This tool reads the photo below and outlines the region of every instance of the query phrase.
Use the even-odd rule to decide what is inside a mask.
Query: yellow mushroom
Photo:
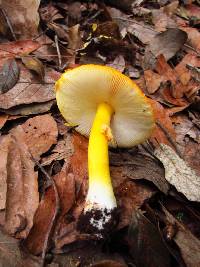
[[[83,65],[74,69],[66,71],[56,83],[56,94],[57,104],[61,113],[68,123],[73,125],[77,125],[76,130],[85,136],[89,137],[88,158],[89,187],[84,210],[84,214],[88,220],[88,227],[91,227],[92,232],[102,233],[112,219],[112,215],[117,206],[116,200],[113,191],[109,168],[109,164],[108,145],[115,144],[120,147],[130,147],[142,143],[150,136],[155,124],[152,108],[148,100],[136,84],[129,78],[111,67],[90,64],[88,65]]]

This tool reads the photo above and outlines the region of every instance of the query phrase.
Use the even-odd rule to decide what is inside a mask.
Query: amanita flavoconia
[[[117,146],[129,148],[142,142],[149,137],[154,127],[154,118],[152,108],[147,98],[135,83],[129,78],[111,67],[90,64],[88,65],[83,65],[74,69],[66,71],[56,83],[56,94],[57,104],[63,116],[70,125],[77,125],[76,130],[85,136],[89,137],[88,158],[89,187],[83,214],[88,218],[88,226],[90,226],[93,232],[102,233],[112,219],[112,215],[117,206],[115,197],[113,191],[109,168],[108,144],[117,144]]]

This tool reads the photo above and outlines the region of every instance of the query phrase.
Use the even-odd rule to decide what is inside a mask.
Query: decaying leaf
[[[131,33],[132,34],[137,38],[143,43],[146,44],[150,43],[155,36],[156,36],[157,32],[152,28],[148,25],[141,23],[137,23],[139,22],[132,20],[134,21],[128,21],[127,32]]]
[[[35,159],[39,159],[40,155],[41,155],[49,150],[51,146],[57,142],[57,136],[58,134],[57,125],[54,119],[48,114],[44,115],[42,115],[29,119],[23,124],[21,126],[17,126],[22,128],[24,132],[24,140],[28,147],[32,155]]]
[[[176,54],[176,52],[180,50],[183,46],[187,39],[187,34],[183,31],[179,29],[175,28],[172,28],[156,35],[147,46],[145,50],[145,54],[144,61],[143,65],[145,69],[152,68],[155,64],[157,57],[162,54],[165,58],[167,61]]]
[[[144,76],[146,84],[147,90],[149,94],[154,94],[159,88],[161,84],[164,80],[164,77],[159,75],[159,74],[156,73],[151,70],[145,70],[144,72]]]
[[[54,83],[58,76],[54,76],[58,73],[55,71],[48,71],[45,76],[45,83],[34,82],[34,78],[32,74],[28,70],[24,69],[21,69],[19,82],[10,90],[6,93],[0,95],[0,108],[3,109],[9,109],[16,106],[24,104],[41,103],[50,101],[54,99],[55,99],[54,88]]]
[[[6,215],[5,228],[9,233],[13,235],[17,234],[18,237],[26,237],[31,228],[33,224],[33,217],[38,206],[39,200],[39,196],[37,178],[37,172],[34,171],[34,164],[32,160],[27,146],[24,141],[23,136],[23,130],[18,127],[13,130],[11,136],[11,141],[9,145],[8,157],[7,162],[7,182],[6,205]]]
[[[5,209],[6,200],[7,186],[7,167],[6,169],[7,164],[8,152],[10,140],[10,137],[4,136],[0,138],[0,152],[1,156],[0,165],[0,210]]]
[[[5,93],[11,89],[17,82],[19,78],[20,69],[19,68],[15,60],[13,59],[8,59],[4,64],[2,69],[0,73],[0,91],[1,93]]]
[[[107,65],[119,70],[121,72],[123,72],[125,68],[125,60],[123,56],[121,55],[120,55],[116,57],[112,63],[107,64]]]
[[[20,105],[3,111],[7,114],[12,115],[19,115],[24,116],[31,115],[35,115],[47,112],[50,110],[55,103],[55,100],[51,100],[44,103],[36,103],[25,105]]]
[[[189,200],[194,201],[200,201],[200,177],[196,175],[195,171],[188,167],[184,160],[179,157],[174,151],[173,149],[165,144],[160,144],[160,146],[156,149],[154,153],[157,158],[163,163],[165,170],[165,177],[168,182],[174,186],[180,192],[186,196]]]
[[[136,261],[137,266],[140,267],[148,266],[149,267],[170,267],[170,257],[168,252],[163,242],[160,234],[158,229],[146,218],[140,210],[136,210],[138,211],[133,212],[131,223],[129,227],[128,238],[129,245],[130,249],[130,252]]]
[[[163,210],[166,216],[168,222],[177,226],[175,227],[179,229],[174,237],[174,240],[180,249],[181,254],[185,262],[187,267],[195,267],[200,266],[200,252],[199,254],[200,248],[200,240],[193,235],[187,228],[168,211],[163,206]]]
[[[22,0],[9,0],[11,1],[2,0],[1,2],[2,6],[5,10],[10,19],[16,35],[22,39],[23,39],[36,36],[38,32],[37,30],[39,23],[39,17],[38,10],[40,2],[40,0],[29,0],[25,2]]]
[[[110,153],[110,165],[111,177],[113,177],[113,187],[119,187],[125,177],[129,179],[136,180],[147,180],[151,182],[161,191],[166,194],[169,189],[169,185],[165,178],[163,169],[154,158],[151,157],[142,153],[142,150],[141,150],[130,153],[126,152],[116,153]]]
[[[68,29],[68,49],[67,47],[68,54],[72,56],[69,60],[69,64],[70,63],[74,64],[75,62],[76,51],[80,48],[82,43],[80,33],[80,25],[78,24],[73,26]]]
[[[35,215],[33,228],[31,229],[30,233],[25,241],[26,246],[30,252],[36,255],[42,252],[47,233],[49,229],[48,228],[53,218],[56,206],[55,205],[55,196],[54,191],[52,187],[47,189],[47,190],[42,200],[39,205],[38,209]],[[74,180],[72,175],[68,174],[68,169],[67,164],[63,168],[61,172],[54,177],[55,182],[58,189],[59,196],[61,203],[61,214],[59,217],[58,223],[56,229],[55,236],[60,235],[60,226],[65,223],[65,218],[62,218],[69,210],[74,203],[75,197],[75,185]]]
[[[27,40],[23,40],[21,41],[16,41],[5,43],[1,43],[0,46],[0,58],[4,58],[20,56],[26,55],[36,50],[41,46],[37,41]]]
[[[35,72],[39,75],[39,77],[43,82],[45,74],[45,70],[43,65],[41,61],[39,59],[29,56],[25,57],[23,57],[21,58],[24,65],[29,69]]]

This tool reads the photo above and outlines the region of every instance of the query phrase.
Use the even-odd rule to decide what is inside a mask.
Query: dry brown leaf
[[[5,43],[1,43],[0,46],[0,58],[5,58],[19,56],[27,55],[32,52],[36,50],[41,46],[37,41],[28,40],[25,40],[21,41],[16,41]]]
[[[38,206],[39,200],[38,186],[37,177],[37,172],[34,171],[34,165],[23,136],[23,131],[19,126],[11,131],[11,135],[12,139],[11,143],[9,147],[7,167],[7,184],[6,207],[6,222],[5,227],[7,231],[11,234],[17,234],[18,237],[22,238],[26,237],[30,230],[32,226],[33,222],[33,217]]]
[[[52,100],[55,99],[54,87],[54,83],[60,75],[55,71],[48,71],[46,74],[45,79],[46,85],[45,83],[41,83],[35,82],[35,79],[33,75],[27,69],[23,68],[21,70],[19,82],[10,90],[7,93],[0,95],[0,108],[3,109],[7,109],[20,105],[24,104],[39,103],[47,102]]]
[[[194,170],[189,167],[184,160],[179,157],[173,149],[165,144],[160,144],[158,148],[154,151],[155,156],[163,163],[165,170],[165,177],[167,181],[171,184],[180,192],[185,195],[186,198],[192,201],[196,201],[200,202],[200,177],[196,174]]]
[[[7,114],[15,116],[19,115],[23,116],[39,114],[44,113],[50,110],[55,103],[55,100],[51,100],[43,103],[36,103],[25,105],[20,105],[3,111]]]
[[[26,56],[21,58],[24,65],[29,69],[35,72],[39,75],[39,77],[42,81],[44,80],[45,72],[44,66],[42,62],[38,59],[30,56]]]
[[[144,184],[140,184],[133,181],[127,180],[125,180],[121,182],[121,183],[118,187],[114,188],[114,190],[118,205],[120,213],[119,223],[118,225],[118,229],[120,229],[130,224],[132,215],[134,211],[141,207],[142,204],[149,199],[150,199],[155,192],[156,191],[149,186]],[[120,172],[118,173],[119,177],[112,177],[113,181],[116,179],[122,178]]]
[[[132,215],[131,223],[129,227],[128,236],[128,241],[130,249],[130,253],[134,258],[138,267],[146,266],[151,267],[171,267],[170,260],[170,256],[168,251],[164,244],[163,240],[160,234],[158,229],[146,218],[140,210],[136,210]]]
[[[197,29],[193,28],[186,27],[182,27],[180,28],[188,34],[188,41],[189,45],[190,45],[194,48],[198,50],[200,50],[200,33]]]
[[[143,65],[145,69],[153,69],[156,63],[156,60],[159,55],[163,55],[166,60],[167,61],[177,53],[183,46],[187,39],[187,34],[183,31],[179,29],[175,28],[172,28],[165,31],[154,36],[150,43],[146,46],[145,51],[145,55]]]
[[[17,126],[22,128],[24,132],[24,140],[28,147],[32,155],[35,159],[39,159],[42,154],[48,151],[53,144],[56,144],[57,140],[58,131],[56,122],[55,121],[51,115],[45,114],[47,115],[43,115],[37,116],[27,120],[25,123],[20,126]]]
[[[19,68],[16,61],[13,59],[7,59],[4,64],[0,73],[0,93],[5,93],[11,89],[17,82],[19,78],[20,69]]]
[[[193,123],[186,115],[182,114],[178,114],[177,113],[175,122],[176,140],[177,144],[185,160],[189,166],[193,169],[194,169],[198,176],[200,176],[200,164],[199,166],[200,158],[200,152],[199,154],[200,147],[200,143],[198,143],[199,137],[199,132],[195,125]]]
[[[167,220],[170,224],[176,225],[176,228],[178,228],[178,230],[174,238],[175,243],[178,245],[179,249],[187,267],[195,267],[200,266],[200,252],[199,254],[200,248],[200,240],[195,237],[187,228],[168,211],[163,207],[163,210],[166,216]]]
[[[175,28],[177,27],[175,22],[172,18],[172,16],[176,11],[178,7],[179,3],[178,1],[173,1],[173,2],[159,9],[156,9],[152,11],[152,20],[155,26],[155,30],[159,32],[165,31],[168,28]]]
[[[40,2],[40,0],[29,0],[25,1],[21,0],[9,0],[11,1],[2,0],[1,3],[2,6],[5,10],[13,27],[13,29],[15,33],[19,38],[23,39],[33,37],[37,35],[38,33],[39,17],[38,10]]]
[[[148,25],[147,24],[139,23],[133,20],[134,21],[128,21],[127,28],[127,32],[132,34],[137,38],[143,43],[145,44],[149,44],[154,37],[156,36],[157,32],[152,28]]]
[[[71,59],[70,57],[69,62],[71,64],[75,64],[75,58],[77,49],[81,48],[82,44],[80,32],[80,25],[78,24],[73,26],[68,29],[68,45],[67,50],[69,55],[71,55]]]
[[[164,77],[156,73],[151,70],[145,70],[144,72],[144,76],[146,84],[146,87],[149,94],[154,94],[159,88],[161,84],[164,80]]]
[[[141,150],[130,153],[129,151],[117,153],[110,153],[110,165],[111,177],[113,177],[113,186],[118,187],[122,183],[124,179],[143,180],[147,180],[151,182],[161,191],[166,194],[169,189],[169,185],[165,178],[164,171],[163,167],[159,165],[157,161],[153,158],[143,153],[144,151]]]
[[[48,228],[54,215],[55,209],[55,195],[54,191],[52,187],[47,189],[47,190],[42,200],[39,205],[34,218],[34,224],[26,240],[25,241],[25,245],[31,253],[36,255],[42,252],[47,233],[48,233]],[[60,231],[61,226],[66,224],[64,217],[74,203],[75,199],[75,186],[74,179],[72,174],[68,173],[68,168],[67,164],[63,166],[62,171],[53,177],[55,181],[58,191],[59,197],[61,204],[61,213],[58,219],[55,231],[55,238],[61,234]]]
[[[0,129],[3,127],[8,119],[9,116],[5,114],[1,114],[0,117]]]
[[[170,112],[170,110],[165,109],[163,106],[156,101],[155,100],[151,100],[151,102],[154,112],[156,121],[161,125],[169,135],[173,141],[176,137],[176,134],[171,120],[169,116]],[[164,143],[168,145],[171,145],[170,141],[168,137],[164,131],[158,126],[156,126],[154,131],[151,137],[151,139],[154,145],[157,146],[159,142],[160,143]]]
[[[194,54],[187,54],[182,60],[175,68],[176,73],[179,79],[183,85],[188,85],[189,82],[193,75],[191,68],[190,68],[186,66],[191,66],[195,68],[195,67],[200,68],[200,60],[198,56]]]
[[[3,209],[5,209],[6,200],[7,186],[7,162],[8,154],[9,144],[11,140],[10,136],[1,136],[0,141],[0,153],[1,157],[0,164],[0,210]]]
[[[122,55],[118,55],[114,60],[112,63],[107,64],[105,65],[110,66],[120,71],[121,72],[123,72],[125,68],[125,64],[126,65],[124,57]]]
[[[56,160],[60,160],[65,159],[63,160],[68,161],[69,157],[69,156],[73,154],[73,147],[71,137],[72,136],[68,134],[64,139],[58,140],[58,141],[55,147],[51,152],[51,154],[47,156],[42,158],[42,164],[43,166],[48,165],[52,163],[52,161]]]

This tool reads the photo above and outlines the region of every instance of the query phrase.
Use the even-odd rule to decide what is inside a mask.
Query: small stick
[[[47,177],[51,184],[54,190],[55,196],[55,210],[54,215],[51,221],[47,234],[46,234],[43,248],[42,253],[42,262],[41,267],[44,267],[45,265],[45,257],[47,252],[49,239],[55,222],[57,217],[60,210],[60,201],[57,189],[57,187],[53,178],[49,176],[49,175],[41,164],[34,158],[30,152],[29,152],[31,156],[32,159],[39,168],[43,174]]]
[[[11,23],[8,17],[6,12],[3,8],[2,5],[0,8],[1,12],[3,15],[5,19],[11,33],[14,40],[16,41],[17,39],[15,34]]]
[[[61,55],[58,42],[58,37],[56,34],[54,38],[56,47],[58,57],[59,67],[60,69],[62,65]]]

